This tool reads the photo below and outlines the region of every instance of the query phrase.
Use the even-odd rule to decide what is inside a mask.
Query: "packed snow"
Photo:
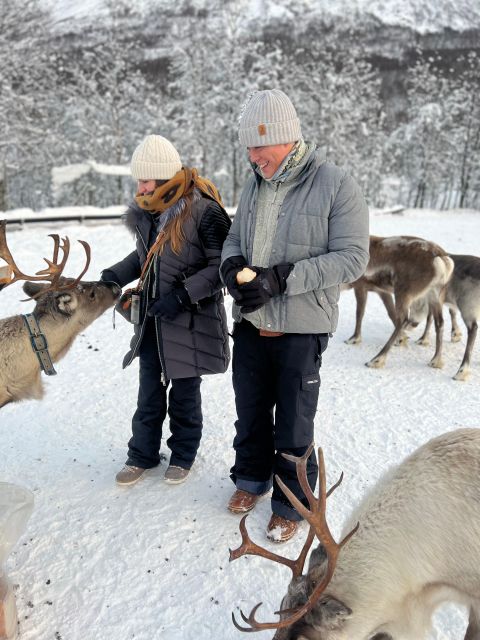
[[[238,519],[225,508],[234,487],[230,480],[235,413],[230,373],[203,378],[204,437],[189,481],[177,487],[163,483],[166,460],[132,488],[118,488],[113,478],[124,462],[137,391],[137,362],[124,372],[120,365],[131,335],[131,326],[117,315],[115,331],[109,311],[77,338],[68,355],[56,365],[58,376],[43,379],[47,390],[45,400],[9,405],[0,410],[0,481],[16,483],[33,491],[36,503],[26,530],[5,565],[15,588],[21,640],[232,640],[244,637],[232,625],[230,612],[249,611],[258,601],[264,601],[257,617],[271,620],[287,587],[290,571],[263,558],[247,557],[228,563],[228,549],[239,545]],[[451,343],[448,338],[449,324],[446,313],[445,369],[437,371],[426,366],[434,350],[414,344],[422,328],[414,331],[408,348],[393,348],[382,371],[363,366],[379,350],[391,332],[391,324],[378,297],[371,293],[365,318],[362,345],[350,346],[344,342],[353,332],[355,304],[352,291],[341,294],[339,327],[323,358],[321,391],[315,426],[316,444],[324,448],[329,486],[345,471],[343,484],[328,501],[328,520],[337,539],[347,515],[383,472],[433,436],[461,427],[480,427],[480,345],[474,349],[471,380],[463,383],[452,380],[463,355],[466,341]],[[46,233],[68,235],[72,242],[69,276],[81,270],[84,249],[73,240],[84,239],[92,246],[92,264],[86,277],[96,279],[102,269],[131,252],[134,240],[118,221],[94,226],[58,222],[8,230],[8,242],[21,267],[32,272],[42,268],[42,256],[49,256],[52,244]],[[371,232],[380,235],[415,234],[435,241],[452,253],[479,254],[480,212],[413,210],[399,214],[371,213]],[[264,530],[270,514],[269,499],[265,497],[246,521],[254,541],[294,558],[303,544],[306,526],[296,538],[280,547],[266,541]],[[432,640],[448,640],[463,637],[467,612],[450,604],[437,612]],[[29,312],[31,307],[17,283],[0,292],[0,316]],[[257,633],[259,640],[271,638],[272,632]]]

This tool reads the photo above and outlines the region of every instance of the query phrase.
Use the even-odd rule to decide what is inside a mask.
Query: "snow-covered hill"
[[[296,22],[300,16],[319,16],[326,20],[341,18],[344,23],[358,26],[358,21],[373,19],[384,25],[407,28],[422,34],[439,32],[447,28],[459,32],[480,27],[480,3],[476,0],[408,0],[296,0],[235,0],[235,13],[240,15],[247,28],[260,24],[265,25],[271,22]],[[55,21],[63,24],[70,19],[83,19],[94,22],[103,12],[103,0],[85,0],[81,4],[75,0],[43,0],[53,8]],[[172,10],[172,0],[135,0],[133,6],[138,8],[145,16],[152,7]],[[210,0],[193,0],[190,4],[199,9],[211,9]],[[232,0],[226,0],[226,6],[233,5]]]

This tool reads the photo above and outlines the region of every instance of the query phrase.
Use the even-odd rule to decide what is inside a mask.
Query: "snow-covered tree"
[[[284,68],[284,81],[301,117],[304,133],[324,149],[328,159],[348,169],[360,183],[368,199],[376,203],[382,174],[384,142],[385,138],[383,109],[380,97],[380,78],[365,58],[365,52],[353,41],[345,40],[333,31],[324,38],[309,42],[308,47],[297,49]]]
[[[71,89],[65,102],[65,115],[61,127],[68,144],[70,161],[77,162],[88,160],[114,165],[126,164],[130,159],[132,151],[145,135],[156,132],[162,119],[159,104],[162,98],[150,90],[145,75],[141,73],[142,51],[138,43],[129,33],[125,26],[136,16],[130,4],[123,0],[119,2],[107,2],[109,17],[94,46],[83,49],[64,63],[63,73]],[[123,201],[127,195],[124,188],[125,180],[118,177],[115,188],[113,179],[102,185],[93,173],[90,185],[86,182],[84,191],[78,195],[84,201],[105,205]]]
[[[480,60],[477,52],[471,52],[464,57],[464,67],[462,73],[453,77],[452,88],[449,99],[449,104],[452,123],[455,127],[456,135],[456,143],[459,159],[459,182],[458,189],[459,193],[458,206],[462,207],[469,206],[477,206],[480,201],[480,100],[479,96],[480,84]]]
[[[48,149],[48,116],[53,100],[52,89],[53,85],[51,59],[52,52],[49,43],[49,12],[36,0],[2,0],[2,27],[0,34],[0,191],[3,196],[0,202],[0,211],[11,205],[13,193],[16,203],[31,206],[40,205],[45,201],[39,184],[37,170],[43,166]]]

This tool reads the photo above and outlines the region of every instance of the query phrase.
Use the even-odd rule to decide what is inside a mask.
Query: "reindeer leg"
[[[464,639],[465,640],[480,640],[480,611],[478,607],[473,605],[470,607],[469,618],[469,622]]]
[[[466,348],[462,362],[459,369],[453,379],[459,381],[463,381],[467,380],[470,374],[470,365],[471,355],[476,338],[478,327],[477,321],[473,321],[469,328],[468,326],[467,343]]]
[[[354,287],[354,291],[356,299],[356,321],[354,333],[350,338],[345,341],[346,344],[360,344],[362,340],[361,335],[361,328],[366,306],[367,299],[368,293],[367,289],[363,287]]]
[[[429,363],[429,366],[436,368],[443,368],[444,364],[442,359],[443,337],[443,331],[444,323],[442,311],[442,307],[440,302],[431,303],[430,309],[433,315],[436,334],[436,347],[434,355],[432,359]]]
[[[379,295],[385,307],[389,317],[395,326],[396,320],[396,311],[395,306],[392,295],[389,293],[383,292],[379,292]]]
[[[401,333],[405,328],[407,324],[406,313],[404,316],[402,313],[402,316],[398,316],[396,322],[396,326],[392,334],[389,339],[385,345],[381,350],[373,359],[366,363],[366,366],[373,368],[383,368],[385,364],[387,354]]]
[[[0,396],[0,409],[5,406],[11,402],[13,402],[13,398],[7,393],[1,393]]]
[[[416,342],[418,344],[422,346],[429,346],[430,343],[429,334],[433,318],[432,314],[430,311],[427,316],[427,318],[423,334],[422,335]]]
[[[386,309],[388,315],[394,326],[396,325],[396,311],[395,306],[392,295],[388,293],[384,292],[379,292],[379,295]],[[404,347],[408,346],[408,336],[404,329],[397,338],[395,342],[395,346],[400,346]]]
[[[462,333],[457,321],[456,310],[453,308],[449,307],[449,311],[451,320],[451,342],[459,342],[462,337]]]

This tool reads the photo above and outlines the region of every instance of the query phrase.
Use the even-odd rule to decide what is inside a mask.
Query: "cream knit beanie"
[[[135,150],[132,156],[131,163],[131,173],[134,178],[142,180],[150,180],[154,179],[163,180],[169,180],[183,167],[178,153],[174,146],[165,138],[159,135],[148,135],[143,141]]]
[[[300,123],[294,106],[286,94],[282,90],[274,89],[254,92],[250,95],[242,108],[239,120],[239,139],[241,144],[247,147],[256,147],[294,142],[298,141],[302,137]]]

